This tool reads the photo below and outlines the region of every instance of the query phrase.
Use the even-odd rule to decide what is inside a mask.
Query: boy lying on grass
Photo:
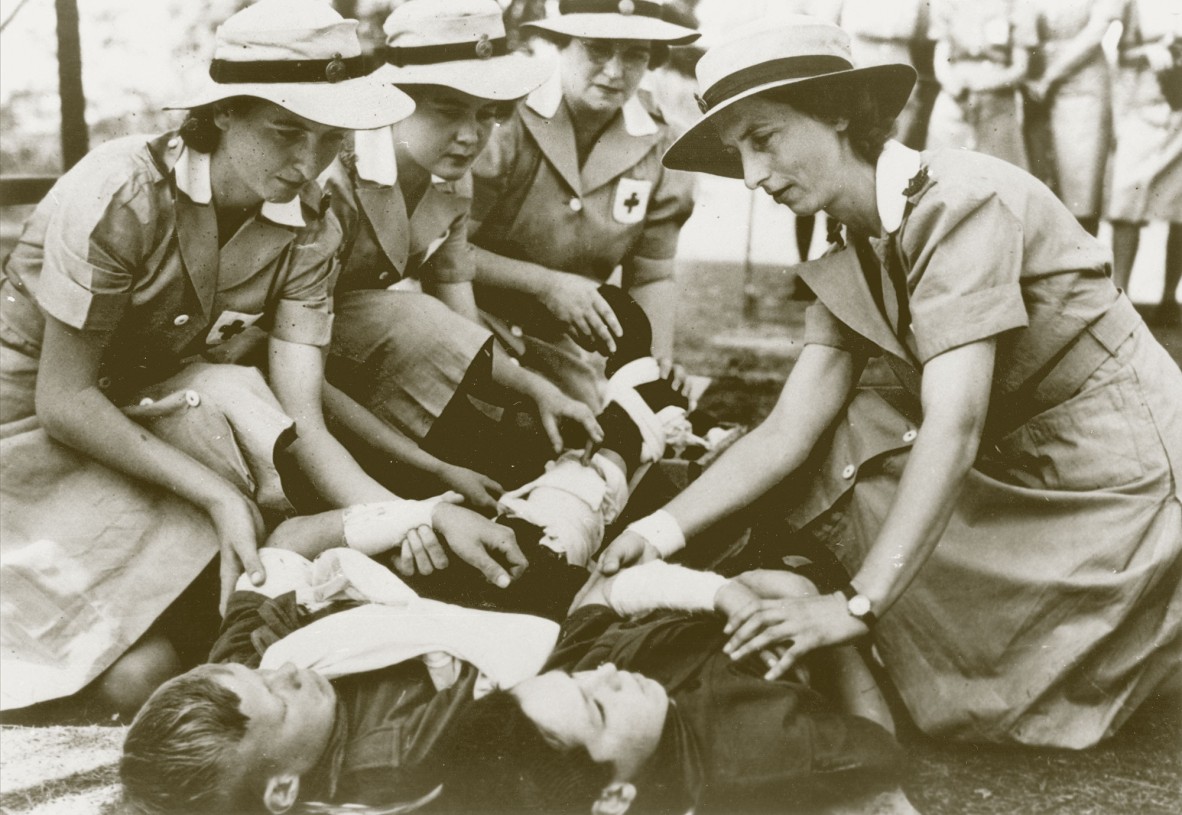
[[[290,553],[267,551],[268,584],[237,591],[214,657],[224,663],[202,666],[167,683],[150,699],[129,729],[120,770],[127,801],[143,813],[310,812],[348,803],[372,807],[367,811],[514,812],[704,812],[733,810],[791,812],[890,803],[896,812],[912,812],[896,786],[901,763],[885,705],[865,667],[851,648],[818,653],[807,674],[771,681],[761,676],[774,653],[736,663],[722,652],[724,618],[757,598],[811,592],[808,582],[787,572],[756,572],[730,580],[657,561],[592,584],[575,602],[564,630],[540,618],[461,608],[419,598],[397,577],[354,552],[338,550],[309,565]]]

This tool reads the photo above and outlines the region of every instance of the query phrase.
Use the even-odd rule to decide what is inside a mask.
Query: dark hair
[[[460,92],[449,86],[423,83],[421,84],[399,84],[398,88],[412,98],[416,105],[433,95],[442,92]],[[499,122],[503,122],[512,116],[521,98],[506,100],[485,99],[486,103],[496,106],[495,118]]]
[[[241,698],[214,680],[212,666],[202,666],[165,683],[148,700],[132,722],[124,742],[120,771],[125,801],[134,811],[150,815],[264,811],[260,781],[250,777],[250,771],[234,773],[233,753],[246,732],[249,719],[239,710]]]
[[[841,118],[848,121],[847,135],[856,154],[872,165],[876,162],[893,130],[895,117],[883,112],[878,98],[866,84],[850,83],[836,90],[829,82],[815,82],[787,86],[766,91],[760,95],[773,101],[787,105],[816,120],[832,124]]]
[[[215,116],[218,112],[232,111],[240,113],[247,112],[262,100],[254,97],[238,96],[218,101],[189,110],[185,119],[179,129],[179,135],[189,149],[206,154],[214,152],[220,143],[221,131],[216,125]]]
[[[441,802],[443,811],[459,813],[578,813],[586,815],[613,777],[611,765],[596,763],[583,747],[563,749],[551,743],[522,709],[517,698],[507,691],[496,691],[466,707],[453,721],[436,750],[445,783]]]
[[[651,46],[648,70],[654,70],[662,66],[668,61],[670,53],[670,46],[662,42],[644,40]],[[564,49],[574,37],[543,29],[539,29],[534,32],[539,36],[551,42],[560,50]],[[616,39],[627,39],[625,38],[612,38]]]

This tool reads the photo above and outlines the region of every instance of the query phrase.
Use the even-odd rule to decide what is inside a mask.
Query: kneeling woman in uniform
[[[601,410],[603,380],[587,350],[611,354],[622,331],[598,288],[621,266],[624,290],[643,307],[653,326],[654,352],[668,371],[672,355],[675,300],[674,259],[680,229],[693,208],[690,177],[663,169],[659,158],[675,137],[656,107],[637,93],[646,70],[663,62],[671,45],[687,44],[699,38],[695,30],[661,20],[661,5],[650,2],[603,3],[596,0],[562,0],[558,16],[528,24],[530,30],[554,42],[559,48],[559,74],[531,94],[512,119],[499,129],[474,169],[476,180],[470,237],[476,249],[477,299],[504,343],[520,353],[522,362],[558,384],[567,394]]]
[[[321,413],[322,352],[331,337],[331,283],[341,232],[314,179],[331,163],[348,131],[391,124],[413,110],[410,98],[364,68],[355,23],[313,0],[262,0],[230,18],[218,30],[209,81],[186,105],[190,116],[177,134],[120,139],[96,149],[61,179],[33,214],[5,269],[0,306],[3,449],[3,708],[7,710],[73,694],[97,678],[98,701],[132,713],[156,684],[182,668],[183,658],[201,659],[216,629],[216,585],[212,578],[196,607],[158,619],[219,553],[224,600],[242,569],[263,580],[257,553],[266,514],[291,511],[276,466],[299,468],[322,498],[337,507],[396,497],[368,477],[326,430]],[[269,383],[256,369],[220,363],[233,356],[233,338],[252,325],[269,332]],[[432,519],[468,512],[452,505]],[[164,635],[170,618],[179,625],[172,638]]]
[[[792,530],[826,545],[848,573],[841,592],[757,604],[731,620],[733,657],[773,643],[792,644],[773,675],[816,648],[871,635],[915,722],[927,733],[953,738],[1081,748],[1110,735],[1177,665],[1182,635],[1182,494],[1182,374],[1110,278],[1110,256],[1043,184],[1007,162],[968,150],[916,152],[886,138],[915,81],[908,65],[854,69],[845,32],[810,18],[791,18],[740,29],[705,55],[696,69],[707,114],[664,157],[669,166],[743,178],[802,216],[824,211],[845,225],[849,246],[805,267],[804,277],[820,300],[807,314],[805,347],[772,414],[667,506],[609,545],[600,565],[606,568],[668,552],[794,475],[776,505]],[[900,381],[893,391],[856,391],[859,374],[869,357],[881,357]],[[769,556],[794,554],[780,529]]]

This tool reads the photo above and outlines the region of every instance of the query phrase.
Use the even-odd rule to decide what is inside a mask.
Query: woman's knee
[[[97,678],[92,686],[95,701],[111,708],[127,719],[134,715],[156,688],[182,671],[180,660],[171,642],[162,634],[148,632],[113,664]]]

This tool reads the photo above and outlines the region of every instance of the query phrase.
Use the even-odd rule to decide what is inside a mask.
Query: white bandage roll
[[[372,557],[398,547],[410,531],[421,526],[432,527],[432,512],[445,496],[438,496],[431,499],[392,501],[350,506],[343,511],[344,536],[347,546]]]
[[[684,533],[676,520],[668,511],[661,509],[630,524],[626,529],[641,536],[659,552],[662,558],[666,558],[685,547],[686,542]]]

